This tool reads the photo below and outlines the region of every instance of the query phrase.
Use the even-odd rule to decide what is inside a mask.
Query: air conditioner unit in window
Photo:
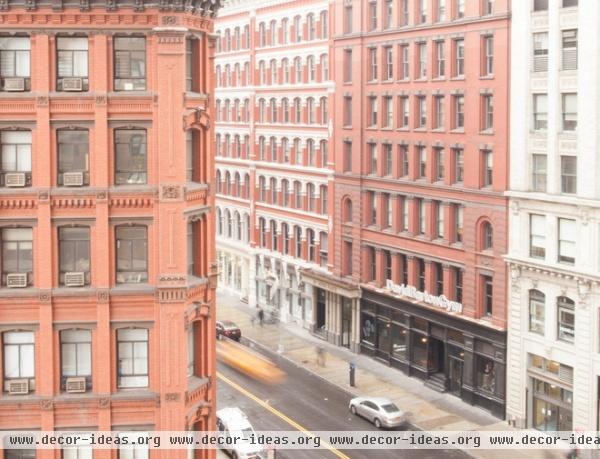
[[[26,183],[26,177],[25,173],[6,173],[5,176],[5,186],[10,187],[24,187]]]
[[[83,172],[70,172],[68,173],[63,173],[63,185],[66,186],[82,186],[83,184]]]
[[[6,283],[7,287],[12,288],[23,288],[27,286],[27,273],[10,273],[12,274],[7,274],[6,279]]]
[[[71,393],[82,393],[86,392],[86,381],[85,377],[73,377],[66,379],[66,392]]]
[[[4,81],[4,88],[2,88],[6,91],[24,91],[25,89],[25,79],[23,78],[5,78]]]
[[[64,282],[67,287],[72,287],[83,286],[85,282],[85,276],[84,272],[65,272]]]
[[[29,393],[29,379],[16,379],[8,382],[8,390],[9,394],[14,395],[25,395]]]
[[[83,86],[83,82],[82,78],[63,78],[62,81],[62,87],[63,91],[82,91]]]

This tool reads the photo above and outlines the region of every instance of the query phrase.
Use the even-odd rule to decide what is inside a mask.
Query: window
[[[545,259],[545,238],[546,224],[545,217],[541,215],[530,214],[530,247],[529,254],[532,258]]]
[[[147,153],[146,149],[147,135],[146,130],[140,129],[117,129],[114,131],[115,141],[115,182],[117,185],[130,184],[143,184],[147,183]]]
[[[577,157],[573,156],[561,156],[561,192],[567,194],[575,194],[577,191]]]
[[[483,95],[482,98],[482,107],[483,111],[482,116],[482,131],[493,130],[493,95]]]
[[[377,56],[377,48],[370,48],[369,51],[370,73],[370,81],[374,81],[377,80],[378,75]]]
[[[187,250],[187,274],[192,276],[197,275],[197,268],[196,257],[197,247],[196,243],[198,234],[197,228],[197,224],[194,222],[188,222],[186,234],[187,238],[186,244]],[[239,176],[236,172],[236,186],[238,196],[240,184],[239,180]],[[239,216],[236,211],[237,218],[239,221]],[[237,236],[239,237],[239,233]]]
[[[488,15],[493,14],[493,6],[494,0],[483,0],[483,4],[482,13],[484,15]]]
[[[482,178],[482,185],[485,187],[491,187],[493,184],[493,153],[488,150],[483,150],[481,152],[481,156],[482,172],[481,170]]]
[[[417,149],[418,159],[418,166],[419,164],[418,174],[419,178],[426,178],[427,173],[426,152],[426,147],[424,146],[417,146],[416,149]]]
[[[114,47],[114,89],[117,91],[142,90],[146,90],[146,55],[145,38],[141,37],[115,37],[113,41]]]
[[[393,96],[384,96],[383,99],[384,104],[383,128],[393,128]]]
[[[571,265],[575,264],[576,236],[576,224],[575,220],[560,218],[558,220],[558,262]]]
[[[353,32],[353,8],[351,4],[349,4],[345,6],[344,13],[345,17],[344,18],[344,33],[348,34]]]
[[[369,121],[368,125],[371,127],[377,127],[377,114],[378,110],[377,103],[377,97],[375,96],[369,96]]]
[[[86,330],[75,329],[71,330],[64,330],[60,332],[60,347],[61,369],[61,389],[66,389],[66,378],[75,377],[85,377],[86,381],[86,389],[91,389],[91,377],[92,373],[91,368],[91,330]]]
[[[4,367],[4,391],[8,391],[10,381],[16,379],[29,379],[29,390],[33,389],[33,379],[35,376],[35,369],[34,332],[26,331],[15,331],[13,332],[4,332],[2,336],[4,355],[3,353]]]
[[[456,17],[459,18],[463,18],[465,15],[465,0],[455,0],[456,2]]]
[[[533,34],[533,52],[534,56],[533,69],[534,72],[546,72],[548,69],[548,34],[549,33],[545,32]]]
[[[453,96],[454,108],[454,129],[464,129],[464,120],[465,122],[464,113],[464,95],[457,95]]]
[[[368,145],[369,157],[369,174],[373,175],[377,175],[378,172],[377,167],[378,160],[377,149],[377,144],[373,143],[369,143]]]
[[[558,312],[557,310],[558,324],[558,334],[557,339],[565,342],[573,343],[575,336],[575,303],[567,297],[562,296],[557,298],[557,304]]]
[[[320,167],[325,168],[329,167],[328,166],[329,159],[328,150],[328,141],[326,140],[322,140],[321,139],[320,144],[321,162]]]
[[[297,123],[301,123],[302,121],[302,109],[301,102],[300,98],[295,98],[294,101],[294,122]]]
[[[138,283],[147,282],[148,278],[147,232],[146,226],[121,226],[116,228],[116,249],[117,253],[116,268],[116,283]]]
[[[401,172],[400,172],[402,177],[407,177],[409,174],[409,154],[407,145],[400,145],[398,146],[400,165],[401,163]]]
[[[316,121],[316,115],[315,100],[311,97],[307,99],[307,106],[308,124],[314,124]]]
[[[269,226],[270,226],[269,230],[270,236],[271,250],[276,251],[278,251],[278,242],[277,227],[277,223],[273,220],[272,219]]]
[[[117,373],[117,388],[148,387],[148,329],[132,328],[130,329],[117,329],[117,356],[118,360]]]
[[[548,9],[548,0],[534,0],[534,6],[533,10],[536,11],[547,11]]]
[[[0,37],[0,80],[2,91],[30,91],[30,37]]]
[[[33,261],[32,232],[32,228],[4,228],[2,232],[2,285],[21,286],[25,283],[32,286],[33,280],[33,271],[32,267]],[[25,276],[25,282],[21,279],[16,278]]]
[[[186,71],[185,75],[186,85],[186,91],[200,92],[199,83],[198,61],[199,49],[199,41],[191,38],[186,38]],[[239,63],[236,66],[236,84],[240,85],[240,76]],[[239,28],[236,28],[236,41],[237,49],[239,49]],[[86,40],[86,62],[87,60],[87,38]]]
[[[418,0],[419,6],[419,22],[424,24],[427,20],[427,0]]]
[[[352,168],[352,142],[348,140],[347,140],[343,142],[343,168],[344,172],[351,172]]]
[[[322,11],[320,15],[321,38],[323,39],[328,37],[328,33],[329,25],[328,20],[329,22],[328,16],[328,12],[326,11]]]
[[[444,130],[445,121],[445,96],[434,96],[435,120],[434,119],[435,124],[434,129]]]
[[[264,61],[260,61],[259,64],[259,84],[262,85],[266,84],[266,70],[265,63]]]
[[[59,241],[59,253],[60,275],[59,281],[61,285],[72,286],[78,286],[89,285],[90,281],[90,231],[89,227],[61,227],[58,229]]]
[[[491,276],[486,276],[482,276],[483,296],[483,314],[486,316],[491,316],[493,312],[493,280]]]
[[[73,185],[77,186],[89,184],[89,149],[88,130],[75,129],[73,130],[61,130],[57,131],[58,148],[58,185]]]
[[[408,25],[410,17],[409,16],[409,0],[399,0],[399,1],[401,5],[401,25],[404,26]]]
[[[283,18],[281,23],[282,35],[282,44],[288,44],[289,40],[289,29],[288,20],[287,18]]]
[[[455,68],[454,77],[463,77],[465,68],[465,54],[464,39],[458,39],[454,40],[455,52]]]
[[[273,46],[277,44],[277,27],[276,22],[277,21],[273,20],[270,23],[269,32],[270,30],[270,45]]]
[[[435,236],[439,239],[443,239],[444,235],[444,227],[445,223],[444,212],[444,205],[439,201],[435,202],[436,218],[436,232]]]
[[[259,47],[263,47],[266,46],[266,28],[265,23],[261,22],[259,25]]]
[[[532,185],[533,191],[539,191],[544,192],[546,191],[547,175],[547,155],[534,154],[532,157]]]
[[[427,217],[426,213],[425,200],[421,198],[417,198],[418,226],[418,234],[422,235],[426,233],[426,217]]]
[[[385,0],[384,7],[385,21],[384,28],[388,29],[392,27],[393,21],[393,16],[394,12],[393,5],[393,0]]]
[[[426,96],[417,96],[417,123],[416,127],[419,128],[425,129],[427,124],[427,113]]]
[[[307,158],[308,166],[312,167],[316,167],[316,156],[315,143],[313,139],[308,139],[306,143],[307,147]]]
[[[578,109],[577,108],[577,94],[562,94],[562,108],[563,130],[566,131],[575,131],[577,128]]]
[[[295,140],[294,138],[294,147],[295,157],[294,161],[296,165],[303,165],[303,153],[301,147],[300,139],[296,138]]]
[[[409,210],[409,201],[407,197],[403,196],[401,200],[401,206],[400,210],[401,216],[400,220],[401,226],[400,230],[403,231],[409,231],[409,217],[410,219]]]
[[[435,41],[436,59],[436,78],[443,78],[445,75],[445,41]]]
[[[459,243],[463,242],[463,223],[464,209],[462,205],[454,205],[455,217],[455,241]]]
[[[417,287],[419,291],[424,292],[426,289],[426,282],[425,263],[423,259],[421,258],[416,258],[417,267],[418,285]]]
[[[32,174],[31,140],[32,136],[31,131],[20,130],[0,131],[0,148],[1,153],[0,186],[31,186]]]
[[[270,85],[274,85],[278,83],[277,64],[276,60],[274,59],[270,61],[270,70],[271,74],[270,79]]]
[[[298,56],[294,59],[295,79],[295,83],[298,84],[302,83],[302,69],[301,60]]]
[[[372,247],[367,247],[368,267],[369,265],[368,281],[375,281],[377,278],[377,263],[376,250]]]
[[[371,225],[376,225],[377,223],[377,197],[376,193],[372,191],[368,191],[367,193],[368,203],[368,208],[370,212],[370,216],[369,223]]]
[[[57,91],[70,90],[88,90],[88,41],[87,37],[56,37],[57,59]]]
[[[383,174],[385,176],[391,176],[393,171],[392,144],[383,144],[383,169],[384,167]]]
[[[493,247],[493,228],[490,222],[484,222],[481,227],[481,250],[491,250]]]
[[[385,65],[384,80],[390,81],[393,80],[393,47],[391,46],[384,47]]]
[[[259,220],[259,246],[264,248],[265,246],[266,248],[266,223],[264,218],[260,217]]]
[[[536,94],[533,96],[534,120],[534,130],[546,130],[547,128],[548,113],[547,112],[547,94]]]
[[[351,223],[353,218],[353,212],[352,201],[348,198],[346,198],[343,202],[343,221],[346,223]]]
[[[436,181],[443,181],[445,176],[445,156],[443,148],[434,148],[435,156],[435,167],[436,165],[435,177]]]
[[[485,76],[489,76],[493,75],[494,69],[494,38],[491,36],[487,36],[483,38],[485,55],[484,58],[483,72],[481,73]]]
[[[321,65],[321,81],[325,81],[329,80],[329,65],[328,56],[324,54],[322,54],[320,59]]]
[[[453,150],[454,154],[454,183],[462,183],[464,179],[464,150],[461,148],[457,148]]]
[[[273,97],[269,102],[271,123],[276,123],[277,121],[277,106],[276,101]]]
[[[564,8],[569,7],[573,7],[578,6],[578,0],[562,0],[562,7]]]
[[[399,128],[409,128],[409,114],[410,110],[409,97],[407,96],[399,96],[400,109],[399,124]]]
[[[314,230],[313,230],[309,228],[306,231],[307,246],[308,252],[308,261],[314,262],[316,259],[315,235]]]
[[[463,273],[462,269],[458,268],[453,268],[455,281],[454,296],[455,301],[459,303],[462,303],[462,293],[463,277]]]
[[[529,331],[536,334],[544,335],[545,331],[545,295],[539,291],[533,289],[529,291]]]
[[[401,51],[401,58],[402,64],[401,71],[402,69],[401,78],[403,80],[408,80],[410,77],[410,64],[409,49],[409,45],[403,45],[400,47]]]
[[[295,208],[300,209],[303,207],[302,193],[301,190],[301,183],[297,181],[295,181],[293,186],[294,188],[294,202]]]
[[[446,16],[446,1],[444,0],[437,0],[437,16],[436,20],[440,22],[445,20]]]
[[[389,193],[382,193],[382,218],[383,216],[382,227],[384,229],[389,228],[392,224],[393,217],[392,219],[393,208],[391,204],[391,198]]]
[[[423,79],[427,78],[427,43],[417,43],[418,59],[418,63],[419,65],[417,77],[419,79]]]
[[[344,82],[347,83],[353,82],[352,81],[353,66],[352,59],[352,49],[345,49],[344,52],[343,62],[344,66]]]
[[[320,196],[320,213],[323,215],[327,215],[328,211],[328,187],[325,185],[321,185],[319,190]]]
[[[295,41],[299,43],[302,39],[302,34],[301,17],[299,16],[294,16],[294,20]]]
[[[369,30],[371,31],[376,29],[377,27],[377,3],[373,1],[372,0],[369,4]]]
[[[314,56],[308,56],[307,59],[307,64],[308,82],[315,82],[316,78],[316,71],[315,60]]]
[[[320,248],[319,250],[320,264],[321,267],[327,267],[328,261],[328,234],[325,232],[321,232],[319,236]]]

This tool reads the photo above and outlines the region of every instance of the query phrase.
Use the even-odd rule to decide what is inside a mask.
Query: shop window
[[[412,362],[417,365],[423,368],[427,368],[428,364],[428,339],[425,335],[421,335],[417,333],[412,333]]]
[[[363,311],[361,314],[361,341],[366,344],[373,346],[375,345],[375,333],[376,335],[375,321],[374,316],[367,314]]]
[[[397,359],[407,360],[407,343],[408,331],[403,327],[397,324],[393,323],[391,330],[391,334],[392,356]]]
[[[477,388],[483,391],[488,393],[495,394],[496,390],[496,375],[495,362],[485,357],[477,356],[477,371],[476,376]]]

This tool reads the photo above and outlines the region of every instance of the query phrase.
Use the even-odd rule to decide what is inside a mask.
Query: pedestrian
[[[325,351],[323,347],[321,346],[317,346],[316,351],[317,361],[317,365],[321,367],[324,367],[326,363],[325,358]]]
[[[258,309],[258,313],[257,314],[260,326],[263,326],[264,318],[264,313],[263,309],[259,307]]]

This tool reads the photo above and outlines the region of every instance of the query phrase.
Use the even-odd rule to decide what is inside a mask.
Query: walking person
[[[317,361],[317,365],[321,367],[324,367],[326,363],[325,355],[325,351],[323,347],[321,346],[317,346],[316,351]]]
[[[259,307],[258,309],[258,313],[257,314],[260,326],[262,327],[264,322],[264,311],[263,309]]]

